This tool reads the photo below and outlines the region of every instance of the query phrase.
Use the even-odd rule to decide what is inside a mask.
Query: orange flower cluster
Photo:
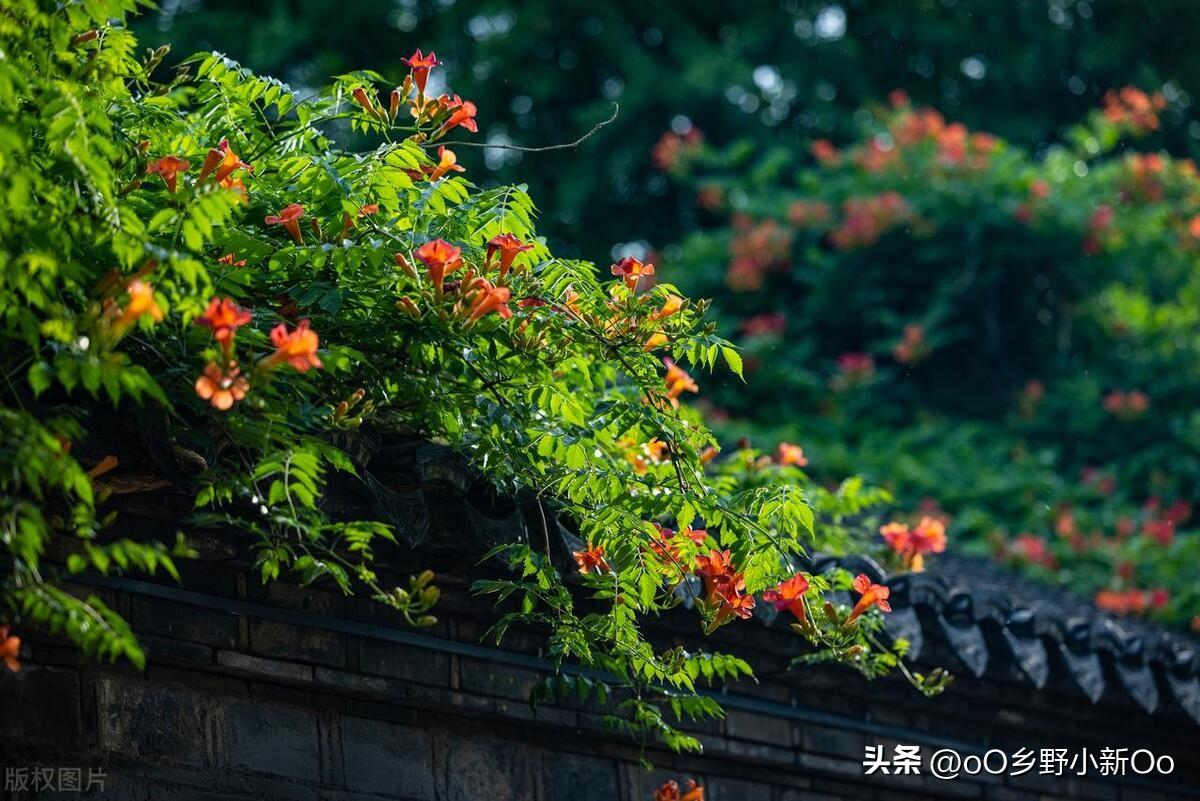
[[[480,270],[482,274],[476,275],[474,268],[469,266],[461,282],[446,283],[446,277],[467,266],[460,248],[440,238],[425,243],[414,251],[415,258],[425,265],[434,294],[434,301],[439,301],[450,291],[456,295],[453,315],[465,317],[465,324],[470,326],[493,312],[505,320],[514,316],[510,304],[513,295],[507,286],[495,284],[483,276],[495,266],[502,284],[512,269],[517,255],[531,249],[534,245],[523,243],[512,234],[504,233],[492,238],[487,245],[486,257]],[[416,276],[407,259],[401,252],[395,255],[396,263],[412,275]],[[419,317],[421,311],[407,298],[400,303],[411,316]]]
[[[419,131],[417,137],[419,141],[438,139],[456,127],[461,127],[471,132],[478,132],[475,104],[456,95],[443,94],[436,98],[427,97],[426,91],[431,71],[442,64],[431,50],[427,55],[418,48],[412,55],[402,60],[410,70],[401,85],[390,92],[386,107],[378,103],[373,89],[358,87],[351,91],[352,99],[372,118],[384,124],[395,124],[399,115],[401,105],[407,104]],[[454,154],[449,151],[439,151],[439,165],[434,171],[440,170],[437,177],[452,169],[461,170],[455,166]]]
[[[197,325],[211,329],[214,337],[221,346],[227,358],[232,355],[235,332],[238,328],[250,322],[252,317],[250,312],[239,307],[235,302],[228,298],[222,299],[213,296],[204,314],[196,319]]]
[[[839,391],[862,384],[871,378],[875,370],[874,358],[863,352],[844,352],[837,357],[837,373],[831,381],[832,388]]]
[[[666,396],[674,407],[678,407],[680,396],[685,392],[699,393],[699,389],[697,384],[687,372],[681,368],[670,358],[664,358],[663,363],[667,370],[664,380],[667,389]]]
[[[890,191],[874,196],[847,199],[842,206],[842,222],[829,233],[830,241],[837,249],[850,250],[871,246],[892,228],[913,222],[915,215],[910,205],[898,192]]]
[[[240,307],[231,299],[212,297],[204,313],[196,319],[196,324],[210,330],[221,349],[222,361],[210,361],[194,384],[196,394],[218,410],[225,411],[246,397],[250,389],[250,380],[241,372],[235,357],[235,339],[237,329],[251,322],[252,312]],[[269,334],[276,351],[260,360],[259,370],[267,370],[286,363],[301,372],[321,367],[322,363],[316,354],[319,342],[316,332],[312,331],[307,320],[301,320],[295,329],[289,332],[284,324],[277,325]]]
[[[924,570],[924,555],[930,553],[941,553],[945,551],[947,542],[944,522],[936,518],[923,515],[918,524],[912,529],[905,523],[893,521],[880,528],[880,534],[892,551],[899,555],[910,570],[917,572]]]
[[[148,316],[155,322],[162,322],[163,312],[155,299],[152,286],[135,276],[124,285],[128,300],[123,306],[112,297],[105,299],[103,315],[115,337],[119,338],[143,317]]]
[[[689,528],[682,529],[678,532],[655,523],[656,535],[650,542],[649,547],[659,558],[673,565],[680,565],[684,560],[679,546],[687,540],[697,546],[705,546],[708,540],[707,531],[703,529],[698,530]]]
[[[841,161],[841,155],[837,148],[828,140],[824,139],[819,139],[812,142],[810,146],[810,150],[816,160],[824,167],[835,167],[839,165]]]
[[[244,183],[240,177],[234,177],[238,170],[253,171],[253,167],[245,162],[232,150],[227,139],[222,139],[216,148],[210,148],[197,179],[197,184],[202,183],[210,177],[220,186],[226,189],[240,193],[243,202],[248,202],[248,194]]]
[[[173,155],[168,155],[148,164],[146,168],[147,174],[157,174],[161,176],[170,193],[174,194],[177,190],[178,173],[186,172],[190,167],[190,163],[183,158]]]
[[[0,657],[8,669],[13,672],[19,671],[21,666],[18,658],[21,640],[19,637],[10,634],[10,625],[0,625]]]
[[[228,411],[235,403],[244,399],[248,393],[250,388],[248,379],[242,375],[236,363],[228,360],[225,365],[210,361],[195,382],[194,390],[200,398],[209,402],[212,407],[221,411]]]
[[[240,193],[242,202],[248,201],[246,189],[240,178],[232,177],[238,169],[252,170],[251,166],[243,162],[231,149],[227,139],[222,139],[218,146],[209,150],[196,181],[197,187],[211,176],[220,186]],[[179,189],[179,176],[190,170],[191,162],[179,155],[168,154],[146,164],[144,172],[148,175],[157,175],[161,177],[169,192],[174,195]],[[139,143],[139,151],[144,152],[150,148],[149,140]],[[141,185],[141,179],[137,179],[128,188],[135,188]]]
[[[323,366],[317,354],[319,339],[317,333],[310,329],[308,319],[301,320],[293,330],[288,331],[285,324],[280,323],[270,331],[270,340],[277,350],[259,363],[262,368],[270,368],[285,363],[302,373],[314,368],[319,368]]]
[[[726,276],[727,286],[736,291],[753,291],[761,288],[766,273],[773,268],[786,268],[790,262],[793,234],[789,229],[772,219],[756,222],[746,214],[736,214],[731,220],[734,232],[730,245],[731,260]]]
[[[1177,526],[1187,521],[1191,515],[1191,506],[1185,501],[1177,501],[1165,510],[1161,508],[1161,502],[1156,498],[1150,498],[1143,507],[1149,517],[1142,523],[1142,533],[1163,547],[1167,547],[1173,542]]]
[[[928,142],[934,145],[936,152],[936,162],[942,166],[953,168],[984,169],[998,144],[998,140],[990,134],[983,132],[972,132],[960,123],[948,123],[938,111],[930,108],[912,109],[906,97],[901,100],[894,100],[892,105],[896,110],[889,123],[888,129],[892,138],[900,148],[913,146]]]
[[[704,581],[706,594],[705,601],[710,609],[716,612],[708,628],[714,630],[734,617],[745,619],[750,617],[755,606],[754,596],[745,592],[745,581],[743,572],[735,571],[730,550],[719,551],[714,549],[707,554],[696,558],[696,572]]]
[[[903,364],[915,364],[928,356],[929,348],[925,341],[925,331],[923,327],[917,324],[908,324],[904,327],[901,340],[894,347],[892,353],[895,360]]]
[[[786,330],[787,322],[787,316],[781,313],[764,313],[747,318],[740,324],[740,332],[747,337],[751,337],[782,334]]]
[[[1149,409],[1149,398],[1144,392],[1137,390],[1126,392],[1119,390],[1113,390],[1106,395],[1103,401],[1103,406],[1105,410],[1119,419],[1127,421],[1135,419],[1143,415]]]
[[[789,205],[787,214],[789,222],[796,227],[802,228],[827,224],[832,218],[832,211],[829,205],[823,201],[796,200]]]
[[[581,574],[600,574],[610,572],[610,568],[604,556],[605,551],[604,546],[587,546],[584,550],[572,552]]]
[[[1122,167],[1124,172],[1120,196],[1122,201],[1128,203],[1136,201],[1153,202],[1162,200],[1164,196],[1164,187],[1162,180],[1166,165],[1165,159],[1158,153],[1131,153],[1125,157]]]
[[[1142,614],[1152,609],[1161,608],[1171,601],[1169,593],[1166,589],[1147,590],[1132,589],[1120,590],[1104,589],[1097,592],[1094,598],[1094,603],[1101,609],[1116,614]]]
[[[669,451],[668,445],[655,437],[640,446],[632,436],[618,440],[618,447],[622,449],[625,460],[633,467],[635,474],[642,475],[648,471],[651,464],[659,464],[664,462],[668,459]]]
[[[1104,97],[1103,116],[1111,123],[1139,136],[1159,129],[1159,114],[1166,106],[1166,100],[1160,91],[1150,95],[1134,86],[1127,86],[1117,91],[1109,90]]]
[[[685,165],[700,149],[704,140],[703,133],[697,128],[693,126],[681,135],[671,131],[664,132],[653,148],[651,156],[653,165],[661,171],[670,172]]]
[[[509,233],[502,233],[488,241],[484,266],[485,272],[490,268],[492,261],[496,254],[500,256],[498,266],[500,280],[504,280],[512,266],[515,259],[519,254],[533,249],[534,245],[529,243],[524,243],[516,237]]]
[[[1023,533],[1016,536],[1010,544],[1007,553],[1009,558],[1035,565],[1040,565],[1049,569],[1057,569],[1057,561],[1050,549],[1046,540],[1029,533]]]
[[[810,463],[804,452],[802,447],[786,442],[780,442],[777,447],[777,451],[776,462],[781,466],[792,466],[801,468],[806,466]]]
[[[674,780],[669,780],[654,791],[653,801],[704,801],[704,789],[693,779],[688,779],[685,788],[681,791],[680,785]]]

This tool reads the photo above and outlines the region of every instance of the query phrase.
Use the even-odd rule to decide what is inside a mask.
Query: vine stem
[[[458,146],[502,149],[530,153],[535,153],[576,148],[604,128],[615,121],[620,114],[620,104],[614,101],[612,114],[606,119],[597,123],[587,132],[572,142],[562,143],[537,147],[532,147],[500,143],[473,142],[462,140],[421,142],[419,146],[428,148],[451,145]]]

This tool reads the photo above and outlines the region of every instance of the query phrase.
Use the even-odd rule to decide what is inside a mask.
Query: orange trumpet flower
[[[573,556],[578,566],[579,572],[582,574],[610,572],[610,568],[604,557],[604,546],[589,546],[584,550],[573,552]]]
[[[804,623],[807,619],[803,598],[810,586],[805,574],[797,572],[793,577],[782,582],[774,588],[763,591],[763,600],[774,605],[778,611],[790,611],[800,623]]]
[[[623,277],[626,285],[630,290],[636,290],[638,283],[642,277],[655,274],[655,266],[651,263],[645,263],[631,256],[627,256],[611,266],[611,275]]]
[[[503,233],[494,237],[488,242],[484,269],[486,270],[490,267],[493,258],[498,251],[500,255],[499,264],[500,280],[504,279],[509,271],[516,256],[523,252],[533,249],[534,245],[525,243],[510,233]]]
[[[440,297],[442,293],[445,276],[460,268],[463,264],[460,249],[439,238],[425,243],[415,251],[415,256],[427,266],[436,294]]]
[[[270,331],[271,342],[276,346],[276,351],[261,362],[261,367],[270,368],[282,362],[286,362],[299,372],[306,372],[312,368],[322,368],[322,363],[316,354],[319,343],[318,334],[309,328],[309,320],[301,320],[295,329],[289,332],[282,322]]]
[[[511,298],[511,291],[506,287],[496,287],[485,280],[481,279],[482,288],[477,295],[471,305],[467,323],[472,324],[485,315],[495,311],[504,319],[508,319],[513,316],[513,312],[507,305]]]
[[[442,64],[437,59],[434,52],[430,51],[427,55],[422,54],[422,50],[418,49],[409,57],[401,59],[404,64],[410,67],[413,82],[417,87],[419,94],[423,96],[431,69]]]
[[[174,155],[160,157],[157,161],[147,164],[146,170],[147,174],[157,174],[162,177],[170,193],[174,194],[177,190],[177,175],[188,170],[190,166],[189,161]]]
[[[303,238],[299,223],[299,220],[305,216],[305,210],[303,206],[297,203],[293,203],[283,208],[277,215],[267,216],[263,221],[268,225],[282,225],[291,235],[297,244],[303,245]]]
[[[442,145],[437,150],[439,159],[438,163],[429,175],[429,180],[431,183],[439,180],[450,171],[459,172],[465,172],[465,168],[458,164],[456,154]]]
[[[847,619],[845,624],[850,624],[862,614],[874,606],[885,612],[890,612],[891,608],[888,599],[890,595],[890,589],[886,586],[873,583],[866,574],[860,574],[854,579],[853,586],[854,590],[859,593],[860,597]]]
[[[220,299],[213,296],[204,314],[196,319],[197,324],[211,329],[214,337],[221,345],[226,354],[230,353],[236,329],[250,322],[252,315],[248,310],[243,309],[230,299]]]

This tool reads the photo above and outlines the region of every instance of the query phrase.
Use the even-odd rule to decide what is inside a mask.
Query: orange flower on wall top
[[[693,779],[688,779],[685,788],[682,792],[680,786],[675,780],[669,780],[654,791],[653,801],[704,801],[704,789]]]
[[[805,594],[809,588],[808,578],[803,573],[796,573],[793,577],[782,582],[773,589],[768,589],[763,592],[763,602],[773,604],[778,611],[789,611],[803,625],[807,620],[807,614],[803,600]]]
[[[873,583],[866,574],[859,574],[853,581],[853,589],[860,594],[860,598],[853,608],[845,623],[848,625],[874,606],[884,612],[890,612],[891,608],[888,599],[890,595],[890,590],[887,586]]]

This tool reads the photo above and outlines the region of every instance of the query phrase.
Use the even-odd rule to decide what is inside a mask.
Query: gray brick
[[[252,619],[249,623],[250,650],[265,656],[291,660],[312,662],[338,668],[346,667],[346,659],[344,641],[338,633],[326,630],[306,628],[271,620]]]
[[[133,595],[130,601],[130,622],[134,630],[216,647],[231,648],[236,647],[238,635],[238,623],[235,615],[160,599]]]
[[[530,756],[526,747],[481,736],[477,733],[444,735],[437,747],[444,756],[446,766],[444,796],[449,799],[493,798],[498,799],[534,799],[534,780]]]
[[[772,788],[768,785],[732,779],[713,777],[705,785],[705,795],[706,801],[772,801]]]
[[[267,659],[238,652],[217,651],[217,663],[231,671],[263,677],[289,681],[311,681],[313,677],[313,668],[307,665],[284,661]]]
[[[786,748],[792,747],[792,725],[789,720],[760,714],[736,710],[728,710],[726,717],[726,732],[729,737],[755,741]]]
[[[359,642],[359,668],[366,673],[439,686],[450,686],[450,656],[447,654],[385,641],[365,639]]]
[[[416,728],[353,717],[345,717],[341,719],[342,752],[346,786],[352,791],[375,793],[432,801],[436,797],[431,739],[427,733]]]
[[[564,799],[571,801],[610,801],[618,798],[618,773],[615,763],[609,760],[566,754],[543,752],[540,769],[544,791],[543,796],[549,801]]]
[[[232,767],[314,781],[320,776],[317,718],[307,711],[286,707],[239,701],[227,704],[224,709],[224,737],[226,760]]]
[[[200,766],[207,761],[208,702],[205,698],[186,686],[146,681],[139,678],[103,677],[96,682],[101,750],[130,759]]]
[[[544,678],[544,674],[520,668],[515,668],[480,660],[464,660],[461,664],[461,683],[464,690],[491,696],[497,696],[522,701],[526,700],[533,685]]]

